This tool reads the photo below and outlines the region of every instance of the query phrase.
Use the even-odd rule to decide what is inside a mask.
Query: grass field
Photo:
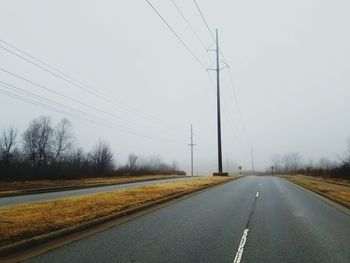
[[[163,179],[178,178],[184,176],[158,175],[150,175],[146,176],[134,176],[112,177],[88,178],[69,180],[42,180],[24,181],[4,182],[0,182],[0,194],[4,195],[9,194],[19,194],[26,191],[36,189],[49,189],[69,187],[86,186],[86,187],[93,186],[97,186],[114,184],[129,183],[150,180]]]
[[[346,182],[342,181],[340,183],[333,179],[331,180],[325,180],[320,177],[316,178],[311,177],[311,178],[304,176],[285,176],[286,179],[292,182],[314,191],[323,195],[324,196],[329,198],[335,201],[337,201],[341,204],[346,206],[350,208],[350,185],[347,185]]]
[[[163,183],[111,192],[89,195],[39,203],[0,208],[0,247],[9,244],[44,234],[74,226],[102,217],[116,213],[180,193],[184,193],[205,188],[228,180],[232,180],[235,177],[209,177],[190,180],[167,183]]]

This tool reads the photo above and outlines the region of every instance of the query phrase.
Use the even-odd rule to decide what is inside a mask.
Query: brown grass
[[[346,179],[338,179],[325,177],[315,176],[311,176],[299,175],[301,176],[311,180],[316,180],[320,181],[325,182],[336,184],[342,185],[350,187],[350,180]]]
[[[54,231],[78,225],[95,219],[142,205],[157,200],[177,194],[205,188],[205,187],[233,179],[233,177],[209,177],[197,179],[167,183],[163,183],[111,192],[89,195],[39,203],[0,208],[0,247],[9,244]]]
[[[343,204],[347,204],[347,206],[350,206],[350,186],[341,185],[332,183],[328,180],[322,180],[322,178],[318,178],[316,181],[314,178],[310,178],[303,176],[286,176],[286,180],[287,179],[292,182],[300,185],[320,193],[326,196],[339,201]]]
[[[150,175],[146,176],[134,176],[112,177],[89,178],[66,180],[42,180],[24,181],[4,182],[0,182],[0,194],[20,193],[23,191],[28,190],[48,188],[72,187],[77,186],[95,186],[115,184],[122,183],[127,183],[144,181],[149,180],[166,179],[182,177],[184,176],[158,175]]]

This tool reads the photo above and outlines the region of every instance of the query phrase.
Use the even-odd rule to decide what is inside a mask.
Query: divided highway
[[[189,262],[236,262],[270,262],[318,262],[350,262],[350,217],[306,191],[283,179],[272,177],[261,177],[249,176],[213,188],[209,190],[179,201],[170,205],[110,229],[33,258],[29,262]]]
[[[4,197],[0,197],[0,206],[7,206],[23,204],[46,201],[50,200],[70,197],[97,193],[106,192],[122,189],[130,188],[153,184],[183,180],[188,180],[193,178],[188,177],[186,178],[181,178],[165,179],[148,181],[131,183],[119,184],[113,185],[92,187],[73,190],[66,190],[55,192],[41,193],[37,194],[33,194],[14,196]]]

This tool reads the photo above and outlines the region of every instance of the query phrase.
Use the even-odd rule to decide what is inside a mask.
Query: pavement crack
[[[255,209],[259,194],[261,184],[259,184],[255,198],[249,215],[248,218],[243,234],[241,238],[239,246],[235,255],[234,262],[235,263],[240,263],[241,260],[243,255],[244,248],[246,244],[248,237],[249,227],[252,216]]]

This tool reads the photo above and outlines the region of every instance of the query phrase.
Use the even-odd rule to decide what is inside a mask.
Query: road
[[[235,258],[239,248],[241,262],[318,262],[350,262],[350,217],[312,194],[283,179],[272,177],[261,177],[249,176],[216,187],[172,204],[105,231],[80,240],[31,259],[27,262],[168,262],[232,262],[239,263],[239,257]]]
[[[45,193],[24,195],[4,197],[0,197],[0,206],[9,206],[13,205],[26,204],[35,202],[39,202],[57,199],[70,197],[82,195],[106,192],[122,189],[130,188],[158,183],[193,179],[190,177],[185,178],[179,178],[156,180],[148,181],[131,183],[112,185],[87,188],[72,190],[66,190],[62,191]]]

